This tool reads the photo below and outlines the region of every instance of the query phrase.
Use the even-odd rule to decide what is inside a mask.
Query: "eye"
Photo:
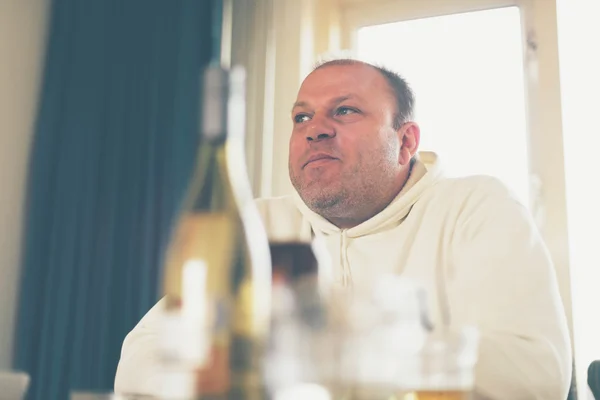
[[[302,123],[307,121],[311,118],[306,114],[298,114],[294,116],[293,119],[295,123]]]
[[[353,114],[355,113],[358,113],[358,110],[348,107],[339,107],[336,111],[336,115],[342,115],[340,116]]]

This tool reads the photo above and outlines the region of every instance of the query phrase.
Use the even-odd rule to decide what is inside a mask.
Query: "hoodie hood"
[[[419,152],[414,162],[408,179],[403,188],[389,205],[383,210],[371,218],[356,226],[345,230],[339,228],[323,217],[308,208],[298,193],[294,191],[294,201],[298,209],[309,222],[316,234],[333,235],[339,234],[343,231],[348,238],[356,238],[385,230],[402,222],[409,213],[412,207],[426,190],[437,182],[441,176],[441,166],[438,156],[432,152]]]

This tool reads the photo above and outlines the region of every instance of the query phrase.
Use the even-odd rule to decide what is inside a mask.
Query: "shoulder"
[[[457,208],[464,211],[475,208],[490,207],[494,207],[500,205],[517,208],[525,208],[525,206],[515,193],[504,183],[500,179],[490,176],[480,175],[455,178],[446,178],[442,179],[428,191],[427,196],[431,202],[444,204],[445,207]]]
[[[481,228],[486,227],[498,230],[505,226],[526,225],[531,227],[535,225],[529,210],[512,190],[498,178],[483,175],[457,178],[443,178],[425,194],[424,203],[429,210],[435,210],[436,214],[440,212],[444,214],[446,222],[452,222],[455,229],[464,229],[477,231]]]
[[[453,178],[445,178],[440,180],[433,188],[435,191],[449,195],[453,198],[473,198],[477,199],[490,198],[499,198],[510,199],[517,201],[516,195],[510,190],[506,184],[496,177],[484,175],[474,175],[465,177]]]

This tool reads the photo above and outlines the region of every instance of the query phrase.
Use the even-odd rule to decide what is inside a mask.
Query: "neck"
[[[400,175],[397,184],[393,186],[396,188],[385,195],[380,197],[383,199],[379,202],[368,199],[363,199],[359,200],[358,204],[352,205],[345,204],[338,208],[341,212],[336,215],[332,212],[319,213],[325,218],[340,229],[349,229],[359,225],[364,222],[370,219],[381,212],[390,205],[392,201],[396,198],[405,186],[411,173],[413,163],[411,162],[409,167],[404,169]],[[354,211],[351,213],[347,212],[350,210]]]

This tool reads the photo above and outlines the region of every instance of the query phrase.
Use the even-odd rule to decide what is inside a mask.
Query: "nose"
[[[336,135],[335,130],[332,125],[327,122],[325,118],[321,117],[320,118],[315,116],[311,121],[311,126],[307,129],[306,140],[309,142],[319,141],[333,138]]]

